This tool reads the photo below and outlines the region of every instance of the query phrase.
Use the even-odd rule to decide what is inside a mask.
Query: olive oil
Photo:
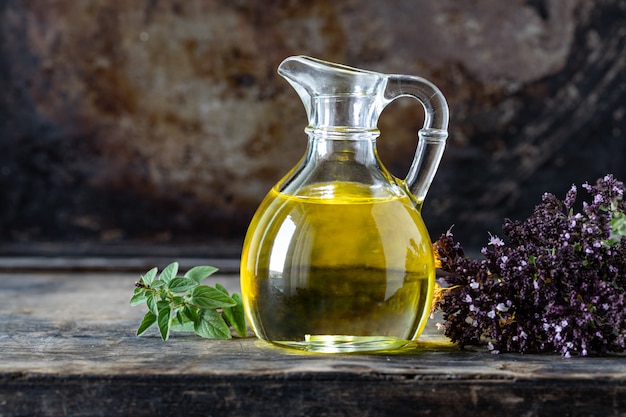
[[[274,343],[306,350],[323,352],[385,350],[403,346],[420,335],[428,317],[434,283],[434,263],[430,238],[414,202],[403,192],[393,192],[393,187],[377,188],[351,182],[328,182],[310,185],[293,195],[282,193],[275,187],[264,200],[252,221],[244,244],[241,268],[242,295],[249,321],[258,337]]]

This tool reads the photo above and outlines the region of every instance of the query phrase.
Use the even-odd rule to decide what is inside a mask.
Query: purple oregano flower
[[[582,202],[582,211],[575,213],[574,206],[577,196],[577,186],[572,186],[562,202],[547,192],[529,218],[523,221],[505,220],[503,226],[504,239],[492,235],[482,252],[484,260],[469,259],[450,231],[434,242],[442,271],[450,273],[443,278],[445,284],[435,308],[443,312],[444,333],[461,347],[486,341],[491,352],[558,352],[564,357],[626,351],[626,203],[624,199],[624,184],[608,174],[594,185],[585,184],[581,187],[589,193],[591,199]]]

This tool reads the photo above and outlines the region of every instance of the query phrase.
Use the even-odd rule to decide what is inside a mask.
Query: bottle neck
[[[380,101],[376,96],[372,96],[357,94],[342,94],[340,95],[325,95],[312,98],[312,102],[311,111],[309,115],[309,125],[316,128],[329,129],[350,129],[377,130],[378,119],[383,107]]]
[[[376,148],[376,139],[380,132],[376,129],[369,130],[334,128],[315,128],[307,127],[305,130],[309,137],[309,153],[310,157],[318,161],[336,162],[345,163],[354,163],[362,165],[378,165],[378,158]]]
[[[301,161],[300,165],[295,169],[280,183],[279,191],[297,196],[306,187],[318,187],[322,184],[330,185],[337,182],[359,184],[359,196],[387,197],[398,194],[393,185],[396,181],[385,169],[378,157],[376,146],[376,139],[378,135],[378,130],[323,128],[307,127],[306,132],[309,137],[306,155]]]

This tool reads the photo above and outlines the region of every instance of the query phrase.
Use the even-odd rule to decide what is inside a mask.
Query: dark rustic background
[[[276,66],[288,55],[303,54],[381,72],[422,75],[439,86],[449,101],[451,117],[449,146],[422,213],[434,238],[454,224],[455,235],[470,248],[485,244],[488,232],[499,233],[503,217],[526,218],[545,190],[562,196],[572,183],[590,182],[608,172],[626,180],[626,2],[622,0],[587,0],[367,1],[123,0],[0,0],[0,247],[3,252],[26,250],[46,242],[77,249],[85,245],[132,248],[147,244],[196,247],[226,242],[236,252],[252,214],[267,190],[301,157],[305,147],[305,112],[296,94],[276,73]],[[379,150],[386,165],[397,176],[404,177],[422,120],[418,104],[402,98],[382,114]]]

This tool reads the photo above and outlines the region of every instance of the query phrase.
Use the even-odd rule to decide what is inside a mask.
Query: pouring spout
[[[377,129],[378,118],[384,107],[384,94],[386,83],[386,75],[328,62],[314,58],[303,56],[294,56],[284,60],[278,67],[278,73],[287,80],[299,95],[305,108],[308,117],[309,127],[315,128],[370,129]]]

